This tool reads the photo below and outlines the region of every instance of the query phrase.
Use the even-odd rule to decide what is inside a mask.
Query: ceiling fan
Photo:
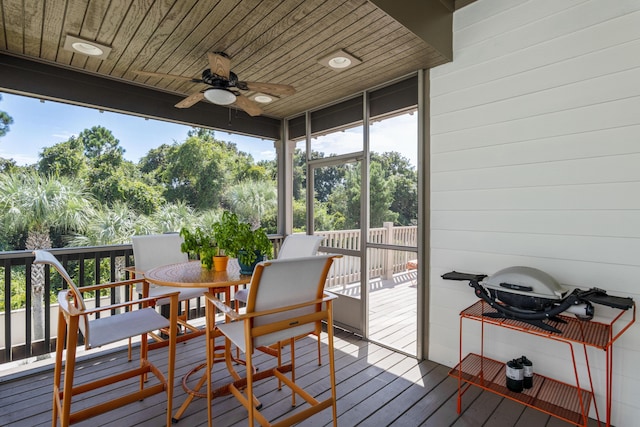
[[[257,103],[241,94],[240,90],[244,91],[249,90],[276,96],[283,96],[295,94],[295,90],[291,85],[239,81],[237,75],[230,70],[230,57],[223,52],[207,52],[209,67],[203,71],[201,79],[176,75],[151,72],[138,70],[133,72],[139,75],[164,78],[170,78],[197,83],[206,83],[208,88],[191,94],[174,106],[178,108],[187,108],[205,99],[217,105],[229,105],[234,103],[251,116],[261,115],[262,110]]]

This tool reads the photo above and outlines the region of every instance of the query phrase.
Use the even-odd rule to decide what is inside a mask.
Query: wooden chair
[[[180,250],[183,239],[178,233],[166,233],[168,234],[136,235],[131,237],[134,256],[134,267],[127,269],[136,277],[144,278],[144,273],[156,267],[188,261],[188,255]],[[202,297],[204,293],[204,288],[193,288],[157,286],[143,280],[136,283],[135,292],[143,298],[153,297],[168,293],[179,292],[178,301],[184,305],[184,309],[179,308],[178,325],[183,328],[183,334],[178,337],[178,342],[203,334],[198,328],[188,323],[189,301],[195,298]],[[166,344],[166,340],[153,333],[154,344],[150,345],[152,349]],[[161,310],[169,300],[159,299],[158,304]],[[129,348],[129,358],[131,358],[131,342]],[[131,287],[132,293],[135,289]]]
[[[333,425],[337,426],[335,370],[333,338],[332,295],[323,291],[328,272],[336,255],[320,255],[318,256],[267,261],[258,264],[253,274],[245,313],[241,314],[206,292],[207,340],[207,365],[208,371],[207,394],[209,399],[229,393],[236,397],[248,412],[248,425],[253,427],[255,418],[263,427],[272,425],[257,408],[259,404],[253,393],[255,381],[275,376],[279,383],[283,383],[292,390],[292,405],[296,406],[296,395],[301,396],[310,406],[279,420],[277,425],[293,425],[327,408],[332,407]],[[330,397],[319,402],[295,382],[295,342],[297,338],[321,330],[323,320],[327,322],[329,363]],[[273,369],[262,369],[255,374],[252,356],[255,349],[281,342],[289,342],[291,359],[288,365],[282,365],[280,358]],[[215,360],[215,337],[225,336],[225,361],[233,382],[216,390],[213,389],[211,374]],[[231,348],[232,343],[245,354],[246,378],[241,378],[236,370]],[[230,322],[215,325],[216,310],[222,311]],[[208,408],[209,427],[212,425],[212,411],[209,403]]]
[[[129,280],[79,288],[74,283],[62,264],[49,252],[42,250],[36,250],[34,264],[41,264],[53,266],[67,283],[68,289],[61,291],[58,296],[59,308],[54,378],[52,426],[56,427],[59,418],[61,426],[65,427],[69,425],[137,401],[158,393],[167,392],[167,426],[171,424],[172,401],[173,397],[176,338],[176,333],[170,333],[168,351],[168,370],[166,379],[157,367],[148,360],[147,332],[162,328],[175,329],[177,316],[178,294],[174,293],[90,309],[86,305],[82,295],[86,292],[98,292],[121,286],[134,286],[137,280]],[[76,355],[79,331],[84,338],[85,348],[88,350],[135,336],[141,336],[140,364],[131,370],[124,367],[121,372],[86,383],[74,384],[74,376],[76,368]],[[138,390],[82,409],[71,412],[72,401],[75,396],[135,378],[139,378]],[[170,301],[170,315],[168,319],[160,315],[151,307],[161,298]],[[150,372],[158,381],[153,385],[146,385],[143,381]],[[66,338],[66,354],[63,368],[63,350]],[[111,389],[108,395],[111,397],[115,392]],[[61,387],[61,375],[65,377]],[[141,303],[143,308],[136,309]]]
[[[300,234],[291,234],[286,237],[279,250],[277,259],[287,259],[312,256],[316,255],[324,236]],[[249,292],[249,287],[238,291],[234,294],[234,298],[236,305],[238,312],[241,304],[246,305]],[[260,350],[279,358],[277,346],[275,347],[265,347]],[[318,365],[321,365],[321,349],[320,336],[318,335],[317,351],[318,357]]]

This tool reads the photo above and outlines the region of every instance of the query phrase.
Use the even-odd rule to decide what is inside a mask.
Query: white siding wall
[[[431,264],[430,359],[451,366],[458,362],[458,312],[476,300],[472,291],[464,282],[444,282],[439,276],[451,270],[490,274],[510,265],[526,265],[546,271],[559,281],[585,289],[598,285],[615,295],[630,296],[640,304],[640,0],[479,0],[454,14],[454,61],[431,71]],[[614,353],[613,423],[619,427],[637,425],[640,414],[640,321],[617,342]],[[565,346],[490,327],[486,336],[486,355],[505,361],[524,354],[534,361],[536,371],[572,382],[569,350]],[[604,415],[604,352],[591,349],[590,354],[600,415]],[[471,322],[465,322],[464,352],[478,350],[477,330]],[[582,360],[578,369],[585,372]],[[595,307],[602,314],[608,310]]]

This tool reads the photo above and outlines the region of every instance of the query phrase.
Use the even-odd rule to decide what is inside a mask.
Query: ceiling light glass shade
[[[220,105],[227,105],[231,104],[236,101],[236,96],[231,92],[225,89],[212,88],[205,91],[204,96],[207,100],[215,104]]]
[[[341,56],[337,57],[335,57],[330,59],[328,63],[330,67],[339,69],[349,67],[351,64],[351,60],[348,58]]]

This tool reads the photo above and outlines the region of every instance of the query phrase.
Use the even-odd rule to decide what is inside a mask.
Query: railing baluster
[[[11,260],[7,259],[4,262],[4,293],[5,297],[4,302],[4,309],[5,313],[11,313]],[[11,316],[5,316],[4,323],[4,333],[5,337],[4,341],[5,345],[4,358],[3,362],[7,362],[12,360],[12,346],[10,345],[11,341],[11,325],[12,327]]]
[[[26,286],[25,315],[25,347],[22,359],[23,358],[27,358],[31,356],[32,350],[31,336],[32,314],[32,287],[31,266],[30,262],[26,264],[25,273]]]

